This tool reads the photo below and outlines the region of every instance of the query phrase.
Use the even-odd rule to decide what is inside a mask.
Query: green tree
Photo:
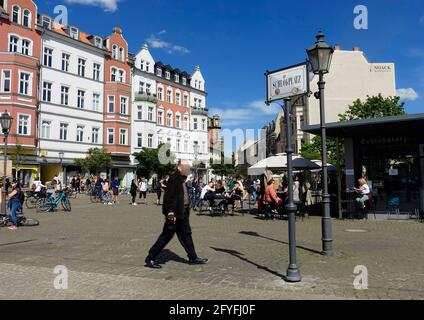
[[[134,154],[135,159],[138,161],[137,170],[137,175],[140,177],[145,177],[150,178],[153,174],[157,174],[159,177],[163,177],[168,174],[175,170],[175,156],[170,150],[170,144],[162,144],[156,149],[144,148],[139,152]],[[161,158],[166,155],[167,163],[162,163]]]
[[[382,117],[393,116],[397,116],[406,114],[405,109],[405,104],[402,102],[400,102],[400,97],[393,97],[385,98],[380,94],[377,96],[368,96],[366,101],[364,102],[359,99],[353,102],[353,104],[349,106],[347,111],[343,114],[340,114],[339,117],[340,121],[345,121],[361,119],[377,118]]]
[[[24,149],[23,146],[18,143],[17,138],[16,140],[16,146],[13,152],[11,153],[10,154],[10,158],[12,161],[16,169],[16,173],[15,178],[18,178],[18,175],[20,170],[20,166],[24,163],[26,154]]]
[[[220,162],[218,163],[212,159],[210,161],[211,165],[210,167],[213,173],[217,176],[227,176],[232,175],[236,173],[235,163],[234,159],[232,159],[226,158],[224,154],[223,155],[222,153]]]
[[[315,136],[310,143],[306,143],[302,144],[301,151],[300,155],[305,159],[314,160],[322,160],[321,149],[322,151],[321,144],[322,140],[320,136]],[[328,138],[327,141],[327,150],[328,162],[332,164],[337,164],[337,144],[336,139]],[[342,153],[340,157],[343,157]],[[339,149],[342,151],[342,148]]]
[[[87,157],[84,159],[75,159],[74,164],[79,167],[84,171],[93,174],[98,174],[103,171],[107,171],[110,168],[112,161],[111,155],[106,149],[92,148],[88,150]]]

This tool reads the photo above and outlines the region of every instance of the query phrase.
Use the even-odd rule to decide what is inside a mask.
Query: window
[[[65,53],[62,53],[62,71],[66,72],[70,72],[69,71],[70,55]]]
[[[64,141],[68,141],[67,140],[68,127],[69,125],[65,123],[61,123],[60,126],[60,140]]]
[[[125,61],[124,48],[121,47],[119,50],[119,60],[124,61]]]
[[[198,99],[198,107],[201,108],[202,106],[202,99]]]
[[[137,146],[138,148],[142,148],[142,133],[137,133]]]
[[[127,145],[127,130],[125,129],[120,129],[120,145]]]
[[[177,105],[181,105],[181,94],[180,93],[176,93],[176,103]]]
[[[114,145],[114,130],[113,128],[109,128],[108,131],[108,144],[112,145],[113,143]]]
[[[18,120],[18,134],[21,135],[30,135],[30,116],[26,115],[19,115]]]
[[[149,134],[148,137],[148,148],[153,148],[153,134]]]
[[[120,112],[120,113],[124,115],[127,114],[127,98],[125,97],[121,97]]]
[[[137,118],[138,120],[142,120],[142,108],[143,108],[142,106],[138,106],[137,111]]]
[[[154,108],[153,107],[149,107],[148,110],[148,121],[153,121],[153,112]]]
[[[70,30],[70,37],[77,40],[79,39],[79,30],[77,28],[73,27],[71,27]]]
[[[186,115],[184,118],[184,129],[187,130],[189,129],[189,119]]]
[[[206,146],[206,142],[202,142],[202,153],[205,154],[207,153]]]
[[[141,60],[140,67],[141,70],[144,71],[144,60]]]
[[[166,125],[169,127],[172,127],[172,121],[173,123],[172,118],[173,117],[172,113],[168,113],[167,116],[167,121]]]
[[[82,77],[85,77],[85,72],[86,60],[79,58],[78,61],[78,75]]]
[[[1,76],[2,81],[1,86],[1,91],[4,92],[11,92],[11,71],[9,70],[3,70]]]
[[[140,81],[139,84],[139,93],[142,94],[144,93],[144,87],[145,83]]]
[[[165,71],[165,75],[166,79],[168,79],[169,81],[170,77],[170,72],[169,71]]]
[[[85,91],[81,90],[78,90],[77,103],[77,107],[81,109],[84,109],[85,99]]]
[[[199,119],[195,118],[193,120],[193,128],[194,130],[198,130],[198,120]]]
[[[119,70],[119,82],[124,83],[125,81],[124,82],[125,76],[125,74],[123,70]]]
[[[150,64],[148,61],[146,64],[146,72],[150,72]]]
[[[158,137],[158,144],[159,146],[162,145],[163,141],[163,138],[162,137]]]
[[[157,96],[158,100],[162,101],[163,99],[163,88],[158,88],[158,91]]]
[[[67,106],[69,105],[69,87],[63,86],[61,88],[61,104]]]
[[[180,76],[176,74],[175,77],[175,82],[178,83],[179,83],[180,79]]]
[[[31,53],[31,42],[28,40],[24,40],[26,39],[22,40],[22,46],[21,53],[24,55],[30,55]]]
[[[97,81],[100,81],[100,70],[101,66],[99,64],[95,63],[94,62],[93,69],[93,79]]]
[[[184,76],[182,79],[182,84],[185,85],[187,84],[187,80]]]
[[[112,68],[111,71],[111,80],[112,82],[116,82],[117,69],[116,68]]]
[[[52,67],[52,60],[53,50],[49,48],[44,48],[44,55],[43,62],[44,66],[51,67]]]
[[[93,96],[93,111],[99,111],[100,107],[100,94],[98,94],[94,93]]]
[[[98,144],[99,140],[99,135],[100,129],[98,128],[92,128],[92,143],[94,144]]]
[[[158,111],[157,122],[159,125],[163,125],[163,119],[164,121],[163,116],[163,111]]]
[[[23,95],[30,95],[30,83],[31,75],[28,73],[21,72],[20,77],[19,93]]]
[[[184,107],[188,107],[188,95],[184,95]]]
[[[42,121],[42,124],[41,129],[42,127],[41,133],[41,137],[44,139],[50,139],[51,123],[50,121]]]
[[[167,93],[166,100],[168,103],[172,103],[172,92],[171,90],[167,90]]]
[[[184,152],[187,153],[188,151],[188,141],[184,141]]]
[[[202,130],[205,131],[206,131],[206,120],[204,119],[202,119]]]
[[[116,45],[113,45],[112,54],[113,59],[115,59],[115,61],[118,57],[118,49]]]
[[[156,75],[160,77],[162,77],[162,69],[161,68],[157,68],[156,71]]]
[[[115,111],[115,97],[113,96],[109,96],[108,99],[108,112],[110,113],[114,113]]]
[[[16,52],[14,53],[18,52],[18,46],[19,38],[15,36],[10,36],[9,41],[9,52]]]
[[[19,23],[20,17],[20,9],[17,5],[13,6],[12,11],[12,22],[17,23]]]
[[[52,84],[48,82],[44,82],[43,85],[43,92],[42,97],[43,95],[43,101],[47,102],[51,102],[52,86]]]
[[[146,91],[147,95],[150,95],[151,93],[151,84],[146,84]]]
[[[79,142],[83,142],[84,138],[84,126],[77,126],[77,132],[76,141]]]
[[[180,115],[176,115],[176,128],[180,128],[181,126],[181,117]]]
[[[28,27],[29,28],[31,23],[30,16],[31,18],[31,14],[30,11],[26,9],[25,11],[24,9],[23,16],[23,21],[22,23],[24,27]]]
[[[177,139],[176,144],[176,152],[178,152],[179,154],[180,150],[180,146],[181,140],[179,139]]]
[[[45,16],[43,16],[42,19],[42,25],[44,28],[51,29],[51,19],[49,17]]]
[[[95,37],[94,42],[97,47],[101,48],[103,47],[102,44],[102,39],[98,37]]]

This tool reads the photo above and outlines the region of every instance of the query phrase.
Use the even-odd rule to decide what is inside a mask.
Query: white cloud
[[[210,110],[210,114],[217,114],[221,116],[222,126],[228,128],[246,128],[247,125],[254,123],[260,123],[261,126],[265,126],[269,121],[276,118],[279,112],[283,111],[278,105],[274,104],[267,106],[264,101],[260,100],[255,100],[243,105],[238,105],[234,103],[228,102],[222,103],[225,105],[225,109],[215,108]]]
[[[402,100],[406,100],[413,101],[417,100],[419,97],[418,93],[412,88],[403,88],[397,90],[397,94]]]
[[[114,12],[118,10],[118,2],[123,1],[121,0],[65,0],[65,2],[71,4],[75,4],[88,5],[101,7],[104,11],[109,12]]]
[[[158,37],[159,35],[163,35],[167,33],[167,31],[166,30],[162,30],[156,35],[153,34],[148,38],[146,40],[150,47],[158,49],[162,49],[166,50],[169,54],[176,52],[184,55],[190,53],[189,49],[185,47],[179,45],[175,45],[169,42],[163,40]]]

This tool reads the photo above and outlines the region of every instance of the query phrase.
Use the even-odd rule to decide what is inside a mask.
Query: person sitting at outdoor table
[[[209,202],[210,209],[211,208],[213,207],[213,203],[216,195],[216,191],[215,184],[213,181],[210,181],[208,185],[207,185],[202,189],[201,196],[200,198]]]
[[[356,202],[360,205],[361,209],[365,209],[365,204],[370,198],[369,199],[370,192],[370,188],[366,180],[362,178],[363,179],[359,179],[358,182],[360,187],[358,188],[354,188],[360,195],[361,196],[356,199]]]
[[[274,186],[274,179],[270,179],[268,182],[268,184],[265,190],[265,202],[270,205],[275,204],[273,205],[280,206],[281,206],[283,202],[282,199],[277,196],[277,193]]]

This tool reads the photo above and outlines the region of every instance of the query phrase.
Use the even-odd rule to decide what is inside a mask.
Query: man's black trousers
[[[165,221],[164,227],[162,233],[158,239],[149,252],[149,260],[156,260],[161,252],[168,244],[176,234],[181,244],[185,250],[190,260],[194,260],[197,259],[197,255],[195,249],[192,237],[192,231],[190,226],[189,217],[190,214],[189,209],[185,209],[184,218],[182,219],[177,219],[175,224],[170,220]]]

